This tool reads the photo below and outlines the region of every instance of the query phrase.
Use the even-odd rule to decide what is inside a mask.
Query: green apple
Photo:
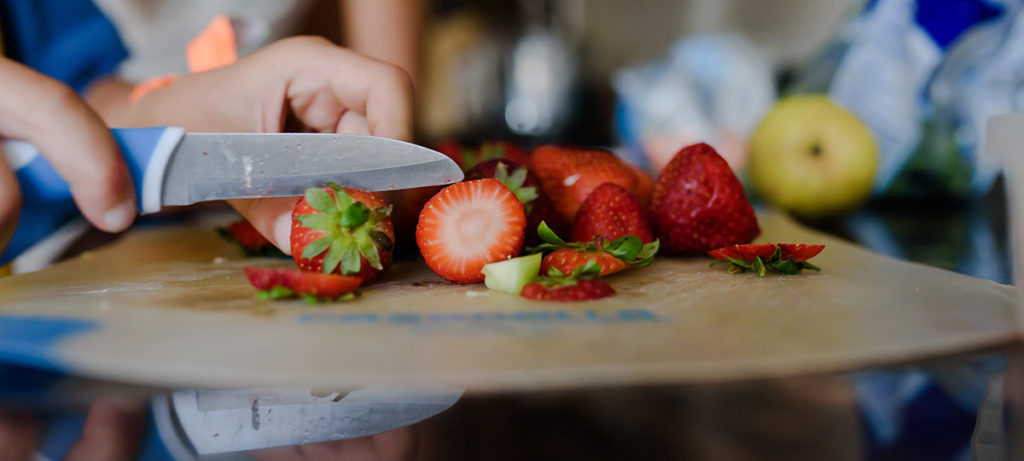
[[[800,95],[784,98],[778,102],[759,124],[749,140],[750,148],[748,170],[751,182],[759,194],[771,204],[804,218],[820,218],[834,216],[859,206],[871,195],[872,183],[878,164],[878,148],[871,131],[856,115],[832,102],[825,95]]]
[[[484,265],[481,271],[485,277],[485,284],[488,289],[500,291],[512,294],[519,294],[525,285],[537,279],[542,263],[542,253],[537,253],[526,256],[522,256]]]

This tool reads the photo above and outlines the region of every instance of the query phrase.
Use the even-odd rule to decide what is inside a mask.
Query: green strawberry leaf
[[[725,258],[734,266],[739,268],[743,270],[748,270],[746,269],[754,270],[751,264],[744,260],[731,257],[726,255]]]
[[[820,267],[817,266],[807,261],[806,261],[799,263],[802,269],[807,269],[815,271],[821,271]]]
[[[542,221],[538,226],[538,236],[544,241],[551,244],[556,245],[560,248],[568,246],[566,242],[559,237],[555,233],[546,223]]]
[[[773,254],[769,260],[771,262],[780,261],[781,259],[781,248],[777,245],[776,244]]]
[[[269,300],[287,298],[294,296],[295,293],[291,290],[283,286],[277,285],[268,290],[262,290],[257,292],[257,299],[261,301],[265,301]]]
[[[340,221],[343,226],[350,228],[354,228],[359,226],[368,221],[371,212],[367,206],[360,202],[356,202],[344,209]]]
[[[325,236],[311,242],[304,248],[301,254],[301,258],[312,258],[324,252],[331,244],[333,240],[331,236]]]
[[[760,276],[764,276],[766,272],[766,268],[760,256],[755,256],[753,263],[754,268]]]
[[[347,243],[339,237],[332,242],[324,257],[322,271],[325,274],[330,274],[336,269],[341,259]]]
[[[338,185],[336,183],[330,182],[327,184],[334,192],[334,199],[336,206],[338,210],[343,210],[348,207],[354,203],[354,201],[348,193]]]
[[[518,201],[526,206],[530,202],[538,198],[539,194],[536,187],[522,187],[514,189],[511,189],[516,197],[517,197]]]
[[[342,274],[351,275],[359,272],[361,267],[361,262],[358,248],[354,245],[352,241],[346,241],[340,258],[341,262]]]
[[[641,267],[645,267],[651,264],[660,248],[660,240],[657,239],[652,242],[643,245],[643,246],[639,253],[635,256],[633,264]]]
[[[294,219],[298,221],[304,228],[319,230],[327,232],[331,232],[334,226],[334,222],[332,217],[326,214],[310,214],[295,217]]]
[[[388,205],[373,209],[370,215],[370,219],[374,221],[379,222],[383,221],[390,216],[393,210],[393,205]]]
[[[627,235],[619,238],[609,243],[604,246],[604,251],[624,261],[629,262],[638,255],[643,248],[643,243],[637,236]]]
[[[337,212],[337,208],[334,202],[326,191],[320,188],[310,188],[305,190],[305,200],[311,207],[327,215]]]
[[[571,277],[578,279],[583,278],[596,278],[600,276],[601,268],[594,258],[588,260],[584,265],[575,269],[571,275]]]
[[[360,242],[359,247],[359,253],[364,257],[371,266],[379,270],[384,270],[380,260],[378,251],[376,246],[371,239],[365,239]]]
[[[778,260],[770,263],[769,264],[772,268],[781,273],[790,275],[797,274],[801,269],[800,265],[790,260]]]
[[[376,229],[371,229],[369,232],[370,237],[375,245],[379,247],[382,251],[391,251],[394,246],[394,242],[390,239],[386,233],[380,230]]]

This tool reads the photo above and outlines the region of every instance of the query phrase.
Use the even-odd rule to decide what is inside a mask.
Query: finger
[[[69,461],[129,461],[135,459],[141,443],[145,420],[145,406],[141,403],[120,402],[109,398],[99,398],[90,408],[83,427],[82,436],[70,449],[65,459]]]
[[[327,90],[343,106],[365,116],[369,132],[374,135],[404,140],[410,140],[412,134],[413,90],[411,80],[405,72],[396,66],[369,58],[333,45],[326,41],[304,37],[278,41],[277,52],[290,56],[289,61],[293,63],[288,70],[286,99],[290,102],[296,100],[307,102],[312,98],[308,95]]]
[[[33,459],[36,445],[36,424],[28,413],[18,412],[7,410],[0,410],[0,452],[5,460],[20,461],[29,461]]]
[[[16,228],[18,216],[21,208],[21,194],[17,178],[10,166],[7,162],[0,159],[0,249],[4,248],[12,236]],[[0,156],[3,155],[2,149],[0,149]]]
[[[370,135],[371,133],[369,129],[367,119],[362,115],[353,111],[346,111],[340,118],[334,130],[337,133],[341,133],[363,135]]]
[[[113,137],[98,115],[70,88],[37,72],[4,59],[0,59],[0,78],[5,84],[0,96],[0,136],[30,141],[69,184],[75,202],[86,218],[100,229],[110,232],[117,232],[129,227],[135,215],[135,195],[126,165]]]
[[[272,242],[282,251],[286,254],[291,254],[290,238],[293,221],[290,216],[300,197],[285,197],[281,198],[251,199],[245,200],[233,200],[227,201],[265,237]]]

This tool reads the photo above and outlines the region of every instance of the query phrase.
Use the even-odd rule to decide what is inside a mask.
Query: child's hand
[[[25,140],[32,143],[69,184],[75,202],[86,218],[97,227],[108,232],[122,231],[131,224],[136,212],[135,195],[127,168],[114,139],[99,117],[73,90],[59,82],[9,60],[0,58],[0,132],[0,138]],[[14,232],[21,205],[20,188],[11,166],[0,159],[0,249],[4,246]]]
[[[185,76],[170,86],[148,93],[131,108],[128,116],[132,125],[175,125],[194,131],[230,131],[269,132],[296,131],[305,128],[313,131],[364,134],[408,140],[412,133],[412,84],[405,72],[395,66],[371,59],[334,45],[320,38],[296,37],[279,41],[229,66]],[[231,202],[257,229],[286,252],[290,253],[291,212],[298,198],[239,200]]]

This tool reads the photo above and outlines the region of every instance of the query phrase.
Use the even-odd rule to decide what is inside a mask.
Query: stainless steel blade
[[[451,407],[462,395],[463,389],[445,388],[409,388],[389,386],[372,386],[349,393],[340,399],[338,395],[314,398],[307,387],[252,390],[186,390],[173,392],[171,402],[179,425],[197,454],[205,455],[355,438],[377,434],[412,424],[435,415]]]
[[[244,198],[301,196],[306,188],[323,186],[330,181],[344,186],[373,191],[382,191],[449,184],[462,180],[463,174],[457,164],[445,155],[418,145],[386,138],[358,135],[307,133],[188,133],[179,144],[167,167],[162,195],[162,206],[185,205],[203,201]]]

